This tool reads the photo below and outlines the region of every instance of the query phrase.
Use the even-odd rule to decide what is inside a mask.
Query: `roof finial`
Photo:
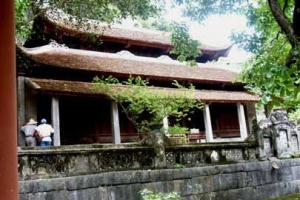
[[[125,57],[131,58],[135,56],[135,55],[130,52],[126,50],[123,50],[116,53],[116,54],[120,56]]]
[[[55,41],[56,40],[50,39],[50,43],[48,43],[52,46],[50,47],[56,48],[60,48],[67,49],[70,47],[68,47],[64,44],[60,44]]]

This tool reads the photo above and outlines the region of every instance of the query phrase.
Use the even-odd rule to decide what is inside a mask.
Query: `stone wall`
[[[141,170],[129,171],[109,172],[79,176],[33,180],[19,181],[20,196],[20,200],[27,200],[31,199],[38,200],[51,199],[90,200],[96,199],[103,200],[137,200],[141,199],[139,192],[145,188],[158,192],[168,192],[175,191],[179,192],[183,199],[194,200],[209,200],[213,199],[232,200],[257,200],[297,192],[300,186],[300,159],[276,160],[280,169],[274,169],[274,164],[269,161],[241,163],[235,164],[197,167],[192,168],[174,169]]]

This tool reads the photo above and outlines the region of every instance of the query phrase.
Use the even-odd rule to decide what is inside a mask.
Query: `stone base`
[[[258,200],[298,192],[300,185],[300,159],[292,159],[288,160],[278,160],[279,169],[273,169],[270,161],[211,166],[190,168],[158,170],[142,170],[115,172],[111,172],[81,176],[23,181],[19,181],[19,195],[20,200],[24,200],[33,199],[37,200],[52,199],[89,199],[112,200],[137,200],[141,199],[139,192],[146,188],[153,191],[166,193],[174,191],[178,192],[183,199],[196,200],[207,200],[211,199],[234,200],[244,199],[251,200]]]

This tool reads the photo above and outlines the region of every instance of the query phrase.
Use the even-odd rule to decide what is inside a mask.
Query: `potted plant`
[[[176,125],[171,126],[166,130],[165,131],[166,134],[170,140],[170,143],[173,144],[179,144],[186,143],[187,141],[187,134],[189,133],[189,129],[185,127],[179,126],[181,125],[176,124]]]

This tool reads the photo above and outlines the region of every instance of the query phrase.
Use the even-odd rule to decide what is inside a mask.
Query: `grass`
[[[294,193],[296,194],[291,194],[279,197],[273,198],[269,198],[264,200],[300,200],[300,194],[298,193]]]

